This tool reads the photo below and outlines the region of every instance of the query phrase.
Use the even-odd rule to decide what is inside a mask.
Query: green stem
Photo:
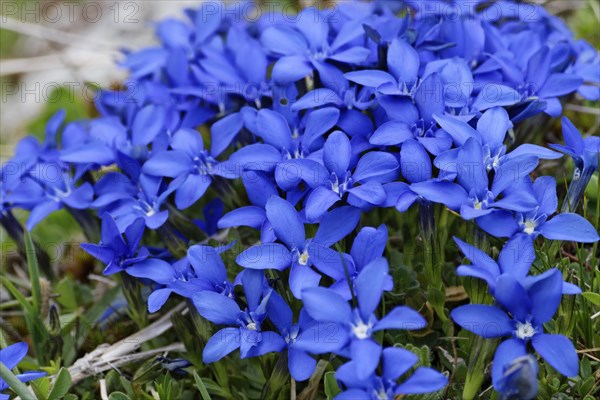
[[[21,382],[5,365],[5,364],[0,362],[0,376],[17,395],[23,400],[35,400],[35,398],[24,383]]]

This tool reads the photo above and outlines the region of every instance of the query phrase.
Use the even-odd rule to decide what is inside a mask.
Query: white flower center
[[[524,232],[530,235],[534,233],[535,229],[537,226],[536,222],[533,220],[528,220],[524,222],[525,229],[524,227]]]
[[[528,323],[518,323],[517,326],[516,333],[516,337],[522,340],[525,340],[530,338],[534,336],[536,332],[535,328],[532,326],[530,322],[526,322]]]
[[[370,332],[371,326],[361,321],[356,325],[352,326],[352,331],[356,338],[361,339],[366,339],[370,337]]]
[[[247,324],[246,328],[249,330],[256,331],[257,329],[256,323],[254,322],[250,322],[252,323]]]
[[[482,202],[477,201],[477,202],[474,203],[474,208],[477,210],[481,210],[482,208]]]
[[[304,250],[304,252],[300,254],[298,262],[299,262],[299,264],[304,266],[307,265],[309,258],[309,254],[307,250]]]

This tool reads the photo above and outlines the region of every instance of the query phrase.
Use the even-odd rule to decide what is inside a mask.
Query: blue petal
[[[271,144],[279,149],[289,149],[292,145],[292,134],[287,121],[284,116],[274,111],[267,109],[263,109],[258,112],[256,122],[258,134],[267,144]]]
[[[208,364],[219,360],[226,356],[233,351],[240,347],[241,341],[240,331],[239,328],[224,328],[213,335],[208,341],[203,351],[203,362]]]
[[[349,81],[357,83],[363,86],[369,87],[376,88],[386,83],[392,83],[397,85],[395,78],[387,72],[376,70],[364,70],[362,71],[357,71],[349,72],[344,75]]]
[[[293,319],[293,315],[292,311],[290,307],[282,297],[276,292],[272,290],[269,300],[267,304],[267,310],[269,318],[281,333],[292,325]]]
[[[192,295],[193,302],[199,314],[208,320],[219,325],[235,325],[241,310],[234,300],[224,295],[209,291],[202,291]]]
[[[513,338],[509,338],[501,343],[496,350],[492,364],[492,378],[494,387],[498,390],[500,390],[500,380],[504,377],[506,368],[514,361],[526,355],[527,351],[525,342],[521,340]]]
[[[244,251],[236,257],[236,262],[242,267],[254,269],[272,269],[283,270],[291,265],[291,258],[290,251],[283,245],[276,243],[265,243],[260,245],[254,246]]]
[[[153,105],[149,105],[140,110],[137,114],[132,125],[132,141],[133,145],[147,145],[162,131],[165,119],[165,115],[164,111],[161,107]]]
[[[417,51],[403,39],[396,38],[391,43],[388,50],[388,67],[390,71],[396,78],[400,82],[404,82],[408,84],[414,83],[417,79],[420,63],[419,55]]]
[[[409,139],[402,144],[400,155],[400,163],[402,175],[409,183],[422,182],[431,179],[432,175],[432,166],[430,156],[422,145],[416,139]]]
[[[399,166],[396,157],[389,153],[379,152],[369,152],[362,157],[359,161],[353,175],[353,179],[357,182],[364,182],[372,180],[398,170]]]
[[[187,258],[194,270],[197,277],[205,279],[214,284],[223,284],[227,279],[226,269],[221,257],[215,248],[203,245],[194,245],[189,248],[187,252]]]
[[[418,330],[427,326],[427,322],[417,311],[405,306],[397,306],[389,312],[378,322],[374,325],[373,331],[378,331],[386,329]]]
[[[126,272],[133,277],[150,279],[156,282],[165,284],[171,281],[175,278],[175,272],[172,266],[165,261],[158,259],[153,259],[149,258],[126,268]]]
[[[397,145],[402,143],[409,139],[413,139],[414,135],[411,128],[407,123],[399,121],[390,121],[381,125],[372,135],[369,139],[369,143],[376,145]]]
[[[269,27],[261,34],[261,42],[266,50],[272,53],[280,55],[304,54],[307,49],[308,44],[302,34],[292,28],[274,27]]]
[[[537,167],[539,161],[538,157],[526,155],[512,158],[505,162],[501,163],[499,167],[496,171],[491,191],[496,195],[501,193],[508,187],[521,183],[524,177],[528,175]]]
[[[512,321],[505,312],[494,306],[475,304],[471,304],[456,308],[451,312],[451,316],[454,321],[464,329],[468,330],[484,338],[493,338],[511,335],[513,330]]]
[[[305,241],[305,234],[304,225],[299,215],[293,205],[277,196],[273,196],[268,201],[266,205],[266,214],[278,238],[290,248],[298,247]]]
[[[438,115],[434,115],[434,118],[437,122],[447,133],[451,135],[457,145],[460,146],[464,145],[469,138],[473,138],[479,141],[479,136],[478,132],[469,125],[455,117],[449,116]]]
[[[331,189],[321,186],[313,190],[308,197],[305,206],[305,216],[308,221],[317,221],[324,214],[337,202],[341,200],[338,194],[332,191]]]
[[[514,213],[503,210],[495,211],[488,215],[477,218],[476,223],[485,231],[496,237],[512,237],[517,232],[519,228],[515,219]]]
[[[348,322],[352,317],[352,311],[348,303],[339,295],[325,288],[320,287],[307,289],[303,292],[302,299],[305,309],[312,318],[319,322],[335,322],[343,324]]]
[[[370,339],[356,339],[351,342],[350,351],[351,349],[352,364],[355,365],[357,378],[360,380],[364,380],[373,374],[378,365],[382,350],[381,345]]]
[[[248,226],[256,229],[260,229],[266,219],[266,213],[263,208],[254,206],[245,206],[231,211],[221,218],[218,223],[218,228],[221,229],[240,226]]]
[[[277,61],[273,68],[272,77],[275,82],[280,85],[288,85],[299,80],[304,78],[313,72],[313,68],[304,55],[293,55],[289,56],[283,57]]]
[[[577,75],[562,73],[555,73],[550,76],[538,93],[539,96],[543,98],[558,97],[575,92],[583,83],[583,79]]]
[[[538,227],[539,232],[546,238],[553,240],[563,240],[580,242],[585,243],[596,243],[600,238],[592,224],[580,215],[572,213],[563,213],[555,216],[555,217]]]
[[[292,266],[290,270],[289,281],[289,286],[292,293],[297,299],[302,299],[303,294],[303,290],[318,287],[321,279],[321,275],[314,271],[308,266],[304,266],[296,264]]]
[[[234,113],[221,119],[211,126],[211,156],[216,157],[224,151],[243,127],[243,117],[241,113]]]
[[[535,250],[533,245],[533,241],[530,235],[522,234],[517,234],[506,243],[499,254],[498,262],[503,273],[512,275],[518,279],[524,278],[529,272],[532,264],[535,260]]]
[[[373,314],[381,300],[383,292],[384,285],[388,276],[388,264],[386,259],[382,257],[372,261],[362,270],[354,281],[355,291],[361,316],[366,321]]]
[[[560,271],[556,269],[552,269],[548,276],[532,285],[528,290],[529,297],[531,301],[531,313],[535,321],[540,324],[548,322],[554,315],[559,307],[562,296],[562,286],[563,284],[562,275]]]
[[[328,213],[322,218],[314,238],[314,241],[329,247],[341,240],[353,231],[359,222],[361,213],[359,209],[349,206],[337,208]]]
[[[317,162],[309,159],[296,159],[279,163],[275,171],[275,178],[278,184],[283,190],[290,191],[296,188],[303,181],[307,183],[310,187],[326,186],[328,184],[330,175],[326,168]]]
[[[552,334],[540,334],[534,336],[532,340],[533,347],[544,360],[560,373],[569,377],[573,377],[578,375],[578,358],[576,350],[572,342],[566,337],[562,335]]]
[[[532,306],[527,295],[527,293],[523,287],[514,276],[508,274],[504,274],[497,279],[495,293],[494,295],[497,301],[506,309],[511,313],[513,317],[519,321],[525,321],[531,311]]]
[[[448,383],[448,379],[446,376],[431,368],[423,367],[418,367],[415,371],[407,380],[399,385],[394,392],[396,394],[420,394],[436,392],[444,388]]]
[[[342,179],[348,169],[349,168],[352,150],[350,141],[344,133],[340,131],[335,131],[327,139],[324,146],[323,157],[324,164],[327,169],[337,175],[338,179]]]
[[[390,347],[383,350],[383,372],[382,377],[391,380],[396,380],[410,370],[419,360],[418,356],[412,352],[398,347]]]
[[[148,297],[148,312],[153,313],[159,311],[168,299],[173,291],[168,288],[164,288],[153,291]]]
[[[149,160],[145,162],[142,168],[142,172],[149,175],[163,177],[169,177],[174,178],[190,172],[192,168],[192,161],[185,153],[178,151],[165,151],[153,155]]]
[[[377,205],[381,205],[385,202],[386,198],[386,193],[382,185],[376,182],[370,181],[362,185],[354,187],[348,190],[348,192],[362,200],[370,204]],[[350,204],[358,205],[353,203],[349,201]]]
[[[420,182],[412,184],[411,188],[414,192],[428,200],[436,203],[440,203],[445,205],[452,210],[459,210],[461,205],[467,201],[468,195],[466,191],[460,186],[451,182],[445,181],[433,181],[429,182]]]
[[[190,207],[198,201],[205,193],[212,183],[212,179],[210,176],[199,174],[190,174],[181,185],[177,189],[175,195],[175,203],[178,209],[182,210]]]
[[[336,53],[329,57],[330,59],[341,62],[351,64],[360,64],[366,61],[372,51],[363,47],[355,46],[346,50]]]
[[[314,371],[317,363],[315,359],[305,352],[300,350],[297,350],[292,347],[288,351],[288,367],[290,371],[291,376],[297,381],[304,381],[310,378]]]
[[[324,354],[332,352],[336,352],[345,347],[348,342],[349,338],[347,330],[340,324],[332,322],[327,322],[321,323],[313,322],[305,327],[294,343],[293,347],[299,350],[306,351],[312,354]],[[303,301],[306,302],[306,293],[308,289],[303,297]],[[323,308],[328,306],[319,306]]]
[[[28,346],[26,342],[20,342],[8,346],[0,350],[1,362],[9,369],[14,369],[25,356],[28,351]]]
[[[343,101],[335,91],[327,88],[318,88],[307,93],[295,102],[291,107],[292,111],[297,111],[316,108],[328,104],[332,104],[339,107],[343,105]]]
[[[504,108],[500,107],[495,107],[484,112],[477,123],[477,130],[481,133],[484,143],[489,145],[491,149],[495,149],[499,148],[503,145],[508,129],[512,127],[508,114]]]

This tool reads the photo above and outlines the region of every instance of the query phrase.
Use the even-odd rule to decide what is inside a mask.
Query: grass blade
[[[24,237],[26,254],[31,284],[31,288],[33,304],[34,310],[39,313],[41,309],[41,303],[42,305],[39,267],[34,244],[31,235],[28,231],[25,231]]]
[[[193,376],[200,393],[203,400],[211,400],[211,397],[208,392],[202,380],[195,370],[193,372]]]

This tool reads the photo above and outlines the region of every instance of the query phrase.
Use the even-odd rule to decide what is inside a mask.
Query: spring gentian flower
[[[336,397],[336,400],[372,399],[380,400],[392,400],[402,395],[421,394],[435,392],[445,387],[448,383],[448,378],[436,371],[427,367],[419,367],[408,377],[399,383],[399,378],[408,372],[418,362],[418,358],[414,353],[401,348],[392,347],[384,349],[381,353],[382,363],[382,376],[372,375],[365,379],[359,377],[356,373],[357,368],[354,360],[339,367],[335,376],[347,389]]]
[[[148,298],[148,312],[155,312],[161,308],[173,292],[183,297],[192,298],[193,294],[202,291],[211,291],[230,298],[234,298],[234,287],[227,279],[227,274],[225,266],[219,254],[231,247],[216,248],[202,245],[194,245],[189,248],[186,257],[172,264],[159,259],[148,259],[135,264],[125,269],[128,274],[135,277],[149,279],[164,286],[153,291]]]
[[[291,308],[279,294],[273,291],[269,302],[267,305],[268,317],[275,325],[284,339],[286,343],[288,354],[288,368],[292,377],[298,381],[304,381],[310,378],[318,362],[305,351],[297,348],[295,344],[299,337],[306,335],[310,335],[312,330],[316,329],[319,330],[318,324],[308,314],[304,309],[300,310],[297,323],[293,323],[293,314]],[[321,331],[327,329],[327,327],[321,327]]]
[[[280,85],[287,85],[303,78],[311,74],[313,70],[317,70],[324,85],[335,89],[344,79],[340,70],[327,61],[333,61],[353,65],[359,65],[365,61],[370,54],[370,50],[357,45],[352,45],[354,41],[365,34],[360,25],[356,25],[354,30],[345,30],[339,33],[332,43],[329,42],[329,24],[326,19],[327,15],[314,8],[307,8],[300,12],[293,26],[276,26],[267,28],[260,37],[264,48],[274,56],[280,57],[274,65],[272,75],[275,82]]]
[[[600,137],[591,137],[583,138],[581,134],[568,118],[563,117],[562,122],[562,129],[565,145],[550,144],[550,147],[572,157],[575,163],[575,173],[568,192],[568,198],[565,202],[562,211],[575,211],[594,172],[598,170],[598,162],[600,155]]]
[[[333,284],[331,288],[348,300],[352,298],[352,291],[354,287],[354,281],[365,267],[372,261],[383,256],[387,243],[388,233],[386,225],[382,225],[377,228],[369,227],[362,228],[356,236],[352,245],[350,253],[344,255],[345,268],[350,281],[349,283],[346,276]],[[393,289],[393,282],[392,278],[389,274],[384,285],[384,290],[388,291]]]
[[[345,207],[334,210],[324,217],[314,238],[306,239],[303,221],[293,205],[278,197],[272,196],[266,204],[266,215],[277,237],[284,244],[276,243],[265,243],[249,248],[236,257],[236,263],[246,268],[262,270],[269,269],[284,270],[291,266],[289,281],[291,292],[299,299],[304,288],[318,286],[322,276],[311,268],[313,266],[321,272],[337,280],[344,276],[341,255],[330,247],[351,232],[356,226],[360,217],[360,211],[352,207]]]
[[[240,347],[241,358],[255,357],[271,352],[279,352],[286,346],[283,338],[274,331],[262,331],[262,325],[267,316],[267,306],[270,296],[270,289],[263,294],[263,272],[248,270],[243,275],[242,280],[248,308],[241,309],[235,301],[229,297],[212,291],[201,291],[193,295],[193,301],[199,313],[208,320],[218,325],[228,325],[210,338],[203,351],[203,362],[211,363],[219,360]]]
[[[541,235],[550,240],[568,240],[585,243],[594,243],[600,239],[597,232],[590,222],[581,216],[573,213],[561,213],[549,219],[557,210],[558,202],[556,191],[556,183],[554,178],[545,176],[536,179],[533,185],[533,191],[538,204],[532,211],[523,213],[518,211],[516,215],[503,210],[497,211],[477,219],[478,225],[487,232],[498,237],[511,237],[520,232],[530,235],[534,238]]]
[[[204,149],[202,138],[199,132],[189,129],[182,129],[174,134],[170,143],[172,150],[156,153],[143,165],[142,172],[150,176],[176,178],[180,178],[181,184],[175,188],[175,203],[180,210],[191,206],[204,195],[213,180],[212,176],[226,176],[215,157],[219,154],[214,154]]]
[[[531,343],[540,356],[561,374],[568,376],[578,375],[578,358],[574,347],[568,338],[562,335],[544,333],[543,324],[551,320],[558,308],[562,297],[562,274],[558,269],[552,269],[550,273],[526,290],[511,274],[503,274],[497,281],[495,295],[495,299],[506,311],[491,305],[472,304],[459,307],[451,312],[452,319],[465,329],[485,338],[510,337],[499,345],[492,366],[492,377],[494,386],[498,387],[500,380],[503,379],[506,367],[517,359],[527,354],[527,344]]]
[[[509,240],[504,245],[499,254],[497,262],[481,250],[455,237],[454,239],[460,249],[466,258],[471,261],[471,265],[460,265],[457,269],[457,275],[462,276],[468,276],[484,280],[487,283],[490,294],[494,295],[496,288],[496,280],[504,274],[508,274],[515,278],[520,284],[527,288],[541,278],[543,278],[545,273],[535,276],[528,275],[532,264],[535,260],[535,252],[532,236],[525,234],[516,234]],[[563,281],[563,294],[577,294],[581,293],[581,289],[576,285]]]
[[[277,182],[282,189],[289,191],[296,187],[301,181],[305,181],[312,189],[306,200],[305,211],[308,221],[316,221],[331,207],[346,196],[349,204],[362,208],[383,203],[387,197],[381,183],[393,180],[397,174],[398,166],[398,161],[392,154],[381,152],[369,152],[361,158],[352,172],[351,165],[353,155],[351,143],[347,136],[341,130],[331,133],[325,144],[323,151],[323,160],[324,166],[314,160],[292,160],[278,164],[275,173]]]
[[[302,299],[306,310],[312,318],[319,322],[328,322],[338,324],[340,337],[337,342],[338,348],[335,352],[349,354],[356,369],[356,376],[362,380],[366,379],[374,372],[377,367],[382,350],[381,346],[373,338],[374,333],[386,329],[406,329],[411,330],[424,328],[427,324],[424,318],[417,312],[405,306],[398,306],[391,310],[379,321],[375,315],[375,311],[381,300],[388,273],[388,264],[384,258],[378,258],[365,267],[354,282],[355,293],[358,304],[358,308],[353,309],[344,298],[330,289],[322,288],[311,288],[303,290]],[[297,341],[296,345],[314,354],[322,352],[319,343],[315,343],[308,334]]]
[[[10,370],[14,369],[22,359],[26,356],[28,349],[28,344],[24,342],[20,342],[8,346],[0,350],[0,361]],[[31,371],[17,375],[17,378],[24,383],[40,378],[47,375],[45,372]],[[8,384],[4,380],[0,378],[0,392],[2,392],[9,388]],[[8,400],[11,396],[0,393],[0,400]]]
[[[106,213],[102,218],[101,237],[100,244],[82,243],[81,246],[85,251],[106,265],[104,272],[107,276],[124,270],[131,266],[148,258],[150,254],[149,250],[145,247],[139,247],[144,231],[145,225],[143,219],[139,218],[126,228],[124,239],[114,219],[110,214]]]
[[[532,354],[517,358],[504,367],[503,376],[497,382],[496,390],[502,395],[502,399],[517,399],[530,400],[534,399],[538,391],[538,385],[537,378],[539,369],[537,360]]]

